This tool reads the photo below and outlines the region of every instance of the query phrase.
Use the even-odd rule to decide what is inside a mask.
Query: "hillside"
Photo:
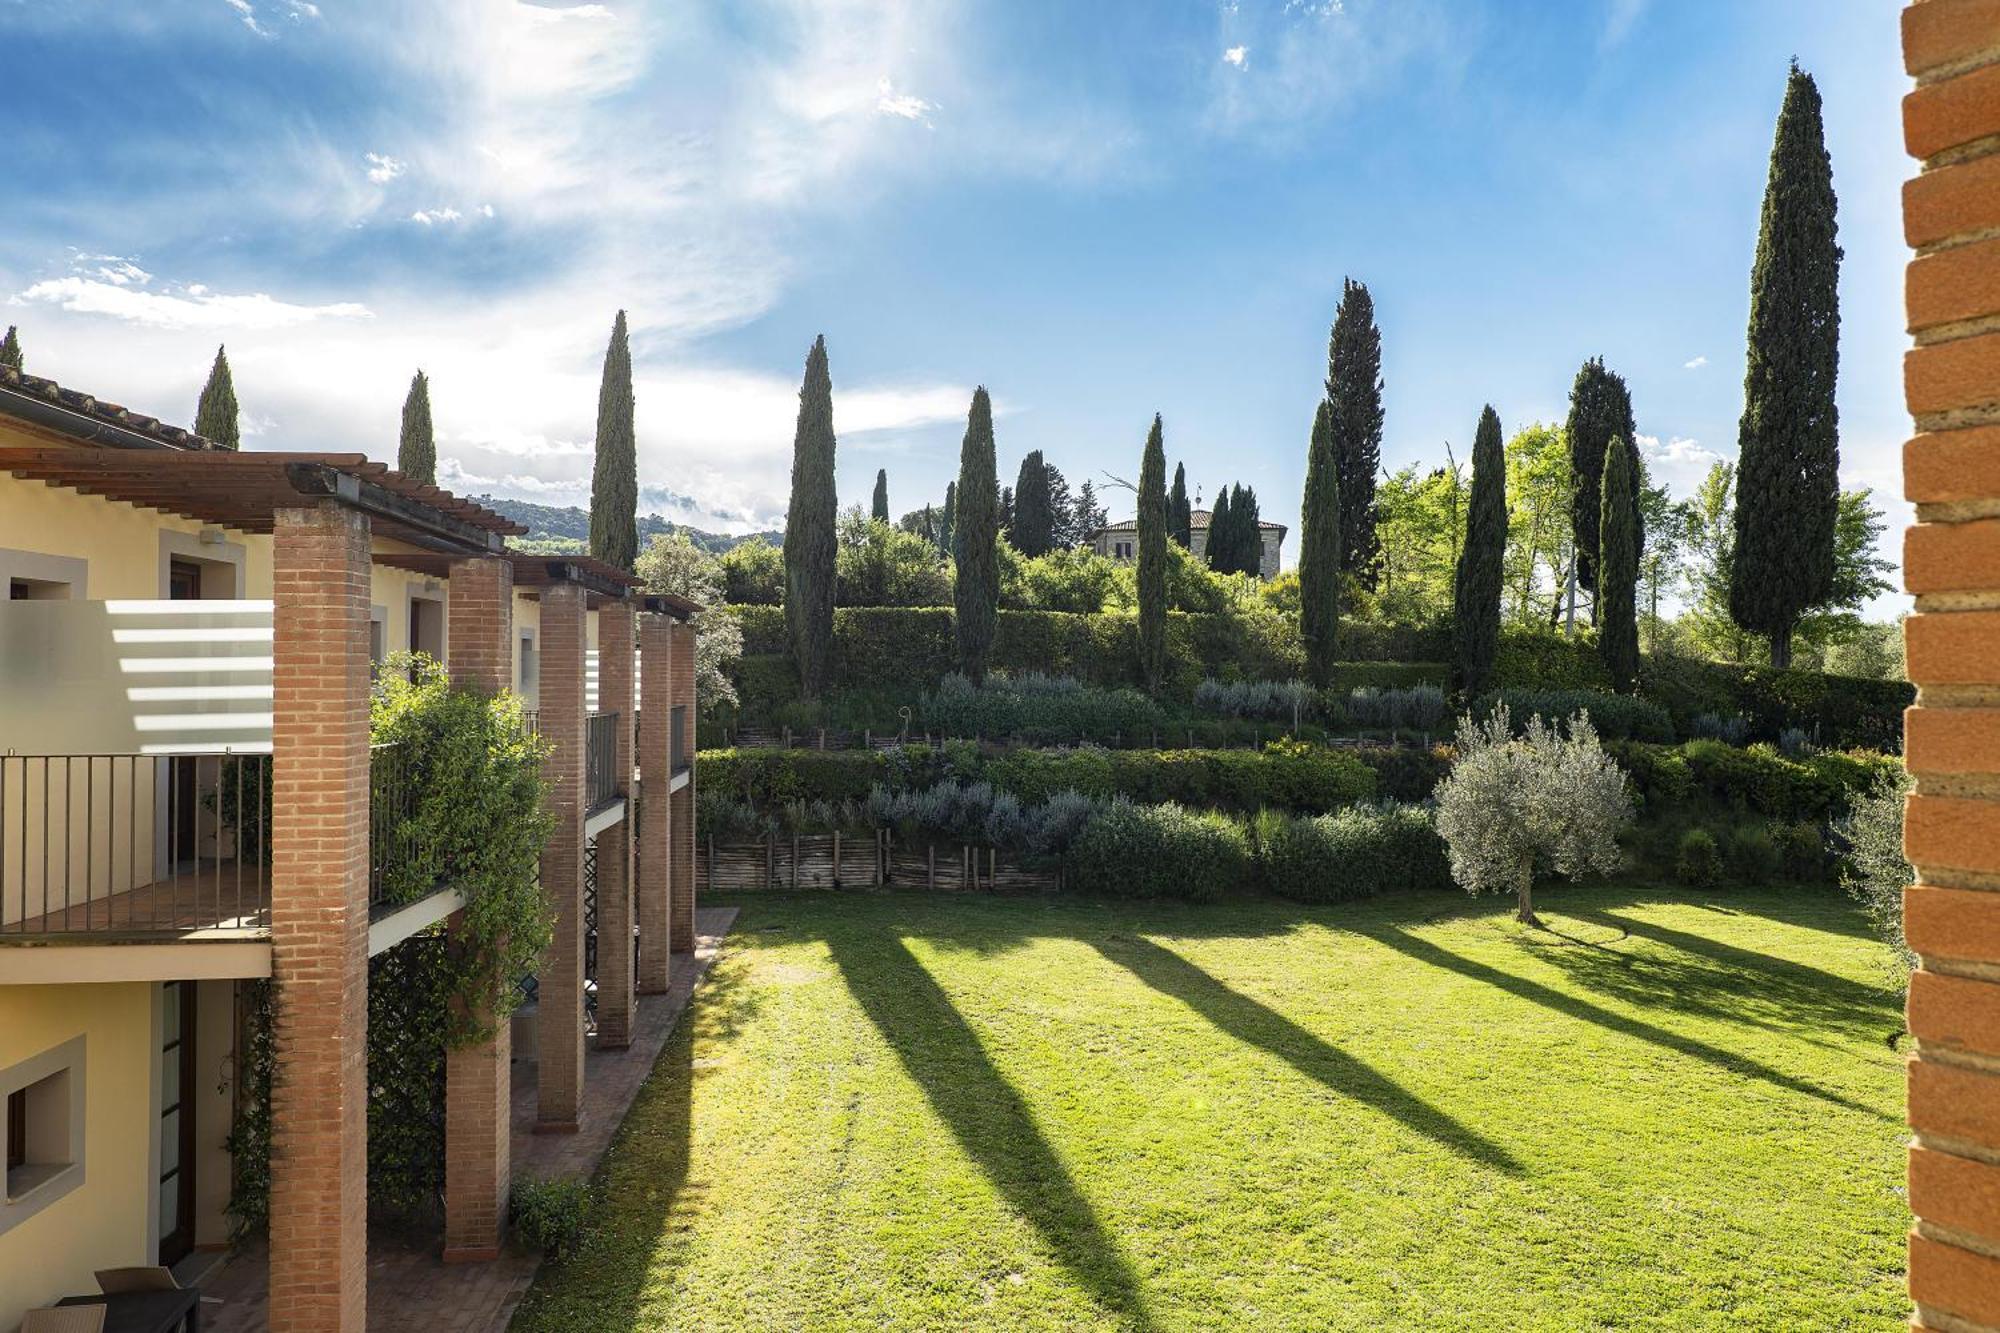
[[[473,500],[531,529],[525,537],[512,539],[515,546],[528,549],[545,549],[557,553],[581,549],[589,536],[589,511],[575,506],[552,506],[482,494]],[[655,536],[682,533],[701,548],[716,553],[725,552],[754,534],[777,544],[783,535],[777,531],[737,535],[710,532],[687,525],[674,523],[655,513],[638,517],[637,526],[642,547]]]

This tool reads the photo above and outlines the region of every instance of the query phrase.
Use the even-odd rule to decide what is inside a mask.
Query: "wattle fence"
[[[1024,868],[991,847],[968,844],[953,846],[899,844],[889,830],[878,830],[872,835],[771,835],[757,842],[722,844],[707,838],[697,848],[696,880],[705,889],[736,890],[797,889],[852,889],[900,885],[950,891],[1053,891],[1061,888],[1060,871]]]

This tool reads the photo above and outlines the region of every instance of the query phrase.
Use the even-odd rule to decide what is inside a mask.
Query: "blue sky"
[[[10,147],[0,171],[0,320],[21,324],[32,369],[172,420],[187,420],[215,344],[227,341],[254,446],[393,452],[397,411],[414,367],[431,372],[446,483],[564,503],[586,491],[598,364],[613,310],[630,310],[637,363],[642,484],[676,516],[742,529],[782,513],[797,376],[814,333],[830,341],[843,496],[859,500],[886,466],[897,511],[942,496],[974,383],[994,391],[1003,477],[1037,447],[1072,478],[1132,472],[1152,412],[1194,484],[1254,483],[1269,517],[1294,523],[1307,434],[1342,276],[1369,282],[1383,329],[1389,464],[1464,454],[1481,404],[1493,402],[1508,428],[1561,416],[1577,363],[1597,353],[1628,377],[1655,472],[1682,489],[1735,444],[1754,227],[1787,60],[1797,56],[1823,90],[1844,247],[1841,409],[1846,480],[1895,497],[1901,411],[1899,64],[1893,6],[1861,3],[1413,0],[961,4],[802,0],[723,4],[310,4],[300,0],[166,0],[144,6],[0,0],[0,75],[9,89]]]

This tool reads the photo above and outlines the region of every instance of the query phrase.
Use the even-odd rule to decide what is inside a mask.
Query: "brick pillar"
[[[556,824],[541,861],[542,882],[555,910],[554,938],[539,967],[537,1039],[538,1132],[574,1132],[579,1124],[583,1085],[584,1032],[583,901],[585,690],[587,615],[583,589],[563,582],[542,590],[540,628],[542,654],[539,728],[551,751],[545,767]]]
[[[1917,432],[1904,451],[1906,491],[1919,520],[1906,534],[1905,577],[1918,609],[1906,624],[1908,675],[1921,692],[1906,718],[1906,762],[1917,784],[1906,810],[1905,849],[1918,880],[1905,894],[1905,935],[1921,961],[1908,994],[1908,1022],[1916,1050],[1908,1066],[1911,1229],[1908,1272],[1916,1327],[1967,1333],[2000,1328],[2000,516],[2000,258],[2000,8],[1980,0],[1922,0],[1903,11],[1904,61],[1919,85],[1903,102],[1906,145],[1924,168],[1904,189],[1905,238],[1917,251],[1906,280],[1908,323],[1916,344],[1905,360],[1906,398]]]
[[[640,728],[638,742],[640,801],[637,823],[637,915],[640,943],[638,991],[646,995],[666,992],[670,979],[670,757],[668,753],[672,695],[670,619],[665,615],[648,612],[637,617],[640,655]]]
[[[274,517],[274,671],[272,883],[271,929],[276,1000],[270,1200],[269,1322],[272,1330],[363,1330],[366,1320],[366,1168],[370,527],[365,516],[329,502],[310,507],[278,510]]]
[[[443,1257],[446,1263],[484,1261],[498,1256],[510,1188],[511,1027],[502,1020],[486,1042],[447,1050],[445,1098],[445,1231]],[[447,664],[454,685],[494,696],[511,686],[512,565],[501,557],[483,557],[454,562],[448,585]],[[448,928],[456,933],[462,913],[449,918]]]
[[[690,766],[686,784],[672,794],[670,820],[671,949],[678,953],[692,953],[695,948],[694,816],[695,794],[693,774]],[[695,700],[694,627],[685,621],[675,621],[671,627],[670,696],[673,705],[684,709],[686,757],[691,759],[696,715]],[[684,763],[684,756],[670,756],[672,763]]]
[[[599,833],[596,842],[597,907],[597,1038],[600,1048],[621,1049],[630,1044],[634,1005],[635,979],[632,940],[633,911],[632,842],[634,667],[634,611],[630,603],[604,603],[598,612],[599,674],[599,711],[619,714],[616,766],[619,789],[627,795],[627,818]]]

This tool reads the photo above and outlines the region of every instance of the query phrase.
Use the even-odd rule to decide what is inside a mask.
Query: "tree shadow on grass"
[[[853,996],[966,1153],[1021,1216],[1027,1218],[1066,1270],[1106,1309],[1122,1314],[1135,1329],[1151,1328],[1139,1280],[1039,1127],[1026,1101],[991,1061],[978,1037],[937,982],[892,930],[864,937],[845,930],[831,930],[824,939]]]
[[[1522,1165],[1503,1148],[1387,1078],[1362,1061],[1333,1046],[1289,1018],[1229,986],[1175,952],[1147,939],[1121,935],[1090,941],[1104,957],[1126,969],[1152,989],[1182,1002],[1229,1036],[1279,1057],[1302,1075],[1388,1115],[1460,1155],[1511,1174],[1521,1174]]]
[[[1711,1064],[1730,1073],[1743,1075],[1853,1111],[1886,1120],[1891,1118],[1879,1110],[1755,1060],[1603,1007],[1584,999],[1448,951],[1429,941],[1393,928],[1364,930],[1362,934],[1413,959],[1482,982],[1569,1016]]]

